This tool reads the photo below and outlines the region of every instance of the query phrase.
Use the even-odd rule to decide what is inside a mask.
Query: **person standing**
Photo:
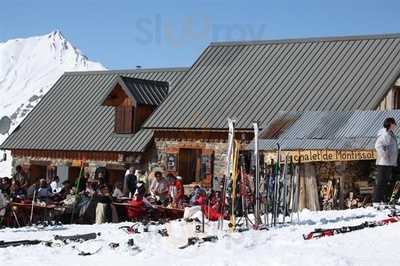
[[[158,171],[154,173],[155,178],[152,182],[149,189],[151,195],[155,200],[163,205],[165,205],[167,202],[169,194],[169,185],[168,181],[164,178],[161,172]]]
[[[21,188],[26,189],[29,187],[27,175],[24,171],[21,165],[17,165],[15,169],[15,174],[14,172],[13,179],[19,182]]]
[[[143,189],[145,189],[145,192],[147,195],[149,187],[148,180],[147,176],[144,174],[142,170],[137,170],[135,171],[135,175],[137,178],[137,182],[141,182],[143,185],[144,186]]]
[[[177,206],[178,207],[182,207],[184,200],[184,189],[183,185],[182,178],[181,176],[177,176],[176,179],[175,183],[176,193],[176,197],[175,202]]]
[[[390,117],[385,119],[383,124],[383,128],[378,132],[377,139],[375,143],[375,147],[377,155],[376,163],[377,169],[376,184],[374,189],[373,200],[373,206],[376,207],[382,202],[385,202],[385,191],[387,188],[387,184],[391,181],[392,177],[393,168],[397,166],[398,152],[398,145],[396,137],[394,133],[397,126],[395,119]]]
[[[125,196],[129,196],[132,197],[136,191],[137,181],[137,176],[134,175],[134,171],[135,172],[133,167],[130,167],[128,171],[126,173],[124,178],[123,189],[123,193]]]

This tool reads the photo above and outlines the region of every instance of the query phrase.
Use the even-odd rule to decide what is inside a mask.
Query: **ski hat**
[[[176,179],[181,180],[182,180],[182,177],[178,175],[177,177],[176,175]]]

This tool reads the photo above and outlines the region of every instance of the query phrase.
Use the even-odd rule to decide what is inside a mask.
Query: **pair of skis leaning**
[[[260,159],[259,146],[259,129],[257,123],[253,123],[254,131],[254,164],[255,168],[254,175],[254,194],[253,203],[254,223],[249,219],[247,202],[249,202],[249,198],[245,192],[247,185],[244,172],[244,162],[240,163],[240,193],[242,205],[242,217],[245,219],[246,227],[251,223],[254,229],[264,228],[278,224],[280,215],[284,216],[282,222],[285,223],[288,215],[290,216],[290,221],[293,222],[293,213],[297,213],[298,221],[299,199],[300,190],[299,181],[299,167],[296,167],[296,171],[291,157],[286,156],[282,168],[281,163],[282,152],[278,143],[277,159],[276,163],[272,162],[271,167],[271,171],[267,172],[264,161]],[[228,185],[232,184],[232,192],[230,196],[231,204],[230,208],[231,213],[230,226],[233,230],[237,229],[235,211],[237,197],[236,188],[238,162],[238,142],[234,140],[235,132],[235,120],[228,119],[229,130],[228,137],[228,148],[226,160],[226,173],[224,177],[221,200],[220,218],[218,228],[223,230],[223,218],[226,208],[226,199],[229,198]],[[262,215],[264,215],[264,221],[262,221]],[[271,221],[268,219],[271,215]]]
[[[270,172],[266,175],[268,180],[267,183],[267,199],[271,204],[267,209],[271,214],[272,218],[271,221],[271,225],[276,226],[277,224],[286,222],[286,217],[290,216],[290,222],[293,222],[293,215],[297,213],[297,219],[299,222],[299,194],[300,190],[299,181],[299,164],[295,167],[292,157],[284,156],[283,167],[281,162],[282,154],[281,147],[277,143],[277,160],[276,162],[272,160]],[[280,223],[279,219],[280,215],[282,215],[282,220]]]

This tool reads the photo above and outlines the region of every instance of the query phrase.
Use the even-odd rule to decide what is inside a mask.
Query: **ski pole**
[[[255,185],[256,189],[255,194],[256,199],[255,200],[255,223],[257,227],[260,223],[260,195],[259,190],[260,182],[260,178],[259,174],[260,170],[259,163],[260,163],[258,145],[259,147],[258,138],[259,131],[258,127],[258,123],[256,121],[254,124],[253,122],[254,132],[254,140],[255,146],[254,150],[255,168]]]
[[[12,208],[12,212],[18,227],[20,227],[20,224],[16,214],[12,206],[11,210]]]
[[[204,211],[202,211],[202,233],[206,232],[205,231],[205,216],[204,218],[205,214],[204,216]]]
[[[32,225],[33,216],[34,206],[36,195],[36,188],[33,193],[32,203],[30,217],[30,225]]]
[[[74,217],[75,208],[78,200],[79,200],[79,195],[80,183],[82,175],[84,171],[84,160],[82,160],[81,163],[81,168],[79,174],[77,185],[77,189],[75,199],[75,201],[72,208],[71,219],[71,224],[73,223]]]
[[[276,172],[275,166],[274,159],[271,159],[271,175],[268,186],[269,186],[269,189],[271,189],[271,196],[270,194],[271,202],[270,206],[271,214],[271,226],[273,225],[274,213],[275,192],[275,178]]]
[[[280,201],[280,197],[279,193],[280,189],[280,180],[281,176],[280,165],[281,148],[279,143],[277,143],[278,150],[277,157],[277,171],[275,187],[276,189],[276,195],[274,215],[274,225],[275,227],[278,219],[278,209]]]
[[[283,223],[285,223],[286,212],[287,204],[286,200],[287,196],[287,156],[285,156],[285,161],[283,173],[283,199],[282,197],[283,201],[282,203],[283,207]]]
[[[300,223],[299,208],[300,189],[300,173],[301,161],[299,156],[298,166],[297,164],[296,184],[296,194],[295,198],[296,202],[297,222]]]

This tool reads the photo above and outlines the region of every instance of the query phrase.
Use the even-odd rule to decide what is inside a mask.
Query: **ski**
[[[4,241],[0,241],[0,248],[14,247],[19,246],[25,246],[38,245],[47,241],[35,240],[21,240],[19,241],[7,241],[9,242]]]
[[[96,250],[92,252],[84,251],[83,251],[76,247],[73,248],[75,249],[79,252],[78,255],[81,256],[89,256],[99,253],[102,249],[102,247],[97,248]]]
[[[231,179],[231,169],[232,159],[231,161],[233,151],[234,139],[235,130],[234,129],[235,121],[231,119],[228,119],[228,125],[229,129],[228,136],[228,147],[225,164],[226,163],[226,169],[225,175],[223,179],[223,185],[220,202],[220,214],[221,214],[218,220],[218,228],[219,230],[223,230],[223,224],[225,209],[225,204],[228,187],[228,183]]]
[[[395,215],[397,216],[392,216],[379,221],[365,222],[358,225],[350,226],[345,226],[336,228],[332,228],[324,229],[320,228],[316,229],[312,232],[303,235],[304,240],[318,239],[319,238],[333,236],[339,234],[347,233],[368,228],[369,228],[386,225],[393,223],[399,222],[400,220],[400,215]]]
[[[59,240],[63,242],[65,242],[74,241],[74,242],[91,240],[95,239],[102,234],[98,233],[89,233],[87,234],[80,234],[68,236],[55,235],[54,238],[54,240]]]
[[[273,225],[276,226],[278,219],[279,211],[278,213],[279,207],[279,199],[281,172],[280,162],[281,152],[281,148],[278,142],[277,145],[277,158],[275,174],[274,183],[274,191],[273,210]]]
[[[120,229],[126,232],[126,233],[131,234],[136,233],[136,234],[140,233],[139,230],[140,223],[134,223],[133,225],[125,226],[120,226],[119,229]]]
[[[161,229],[157,231],[159,232],[158,233],[163,237],[168,237],[169,235],[167,229]]]
[[[237,180],[238,174],[237,170],[238,168],[239,148],[240,142],[234,139],[232,156],[231,161],[232,159],[231,183],[231,214],[230,219],[231,231],[235,230],[236,225],[236,221],[237,197]]]
[[[200,238],[198,237],[192,237],[188,238],[188,243],[185,245],[178,248],[180,249],[184,249],[190,246],[197,244],[201,244],[207,242],[215,242],[219,239],[218,238],[217,236],[208,236]]]

